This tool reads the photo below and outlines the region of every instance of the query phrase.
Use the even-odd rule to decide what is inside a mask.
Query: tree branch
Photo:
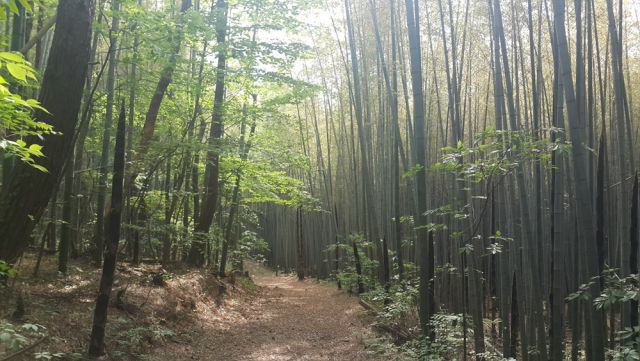
[[[20,50],[20,54],[21,53],[26,56],[26,55],[31,48],[46,35],[50,28],[55,24],[57,15],[55,14],[48,18],[43,24],[41,29],[32,37],[28,41]]]

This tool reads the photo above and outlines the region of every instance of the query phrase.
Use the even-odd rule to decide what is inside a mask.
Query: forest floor
[[[200,319],[199,331],[191,344],[182,346],[172,345],[157,350],[151,355],[153,360],[204,360],[219,361],[322,360],[387,360],[400,358],[382,357],[366,345],[375,337],[367,325],[369,321],[357,298],[340,291],[328,284],[311,280],[301,281],[291,275],[275,276],[271,271],[253,266],[250,272],[258,288],[250,304],[232,304],[225,311],[226,317],[211,319]]]
[[[300,281],[289,275],[275,276],[271,270],[255,265],[248,266],[251,277],[217,277],[206,270],[164,269],[159,265],[148,264],[132,265],[121,261],[118,266],[107,327],[106,354],[101,360],[135,361],[163,361],[200,360],[205,361],[336,360],[403,360],[389,345],[388,337],[377,335],[369,326],[374,321],[358,303],[358,298],[338,290],[332,284],[313,280]],[[28,336],[20,348],[27,350],[9,360],[33,360],[37,351],[51,360],[81,360],[85,359],[100,271],[87,260],[76,260],[70,266],[68,276],[57,274],[55,257],[44,257],[38,277],[32,277],[35,256],[27,255],[20,263],[18,280],[10,280],[8,287],[0,285],[0,336],[9,330]],[[18,293],[24,298],[25,314],[17,319],[12,316],[18,302]],[[7,343],[0,338],[0,360],[5,360],[8,353]],[[166,281],[162,286],[154,285],[153,278],[161,273]],[[38,333],[30,333],[21,327],[38,325]],[[115,302],[119,292],[121,302]]]

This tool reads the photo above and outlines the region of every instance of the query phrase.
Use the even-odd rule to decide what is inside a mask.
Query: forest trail
[[[260,287],[253,299],[246,304],[234,303],[225,306],[225,316],[213,320],[203,321],[187,346],[167,346],[156,350],[154,360],[251,361],[284,360],[375,360],[380,358],[366,350],[364,339],[371,334],[362,317],[364,312],[357,299],[325,284],[321,284],[311,280],[301,282],[290,276],[275,276],[267,270],[257,270],[258,274],[252,273],[256,284]]]

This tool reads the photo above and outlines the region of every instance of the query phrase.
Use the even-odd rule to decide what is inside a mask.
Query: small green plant
[[[175,336],[175,332],[167,328],[156,325],[151,325],[147,326],[140,326],[131,328],[119,334],[116,341],[121,345],[127,347],[135,348],[142,345],[144,341],[150,342],[155,341],[164,341],[168,338]],[[127,323],[124,320],[120,323]]]
[[[640,360],[640,327],[634,327],[632,328],[627,328],[617,333],[617,341],[619,341],[621,345],[614,349],[607,352],[611,360],[616,361],[636,361]]]
[[[616,305],[622,303],[627,303],[633,300],[638,301],[640,298],[640,289],[638,285],[639,275],[630,275],[626,277],[621,277],[618,273],[618,269],[609,268],[604,270],[601,276],[592,277],[588,283],[580,285],[578,289],[566,297],[566,301],[582,300],[587,301],[591,301],[594,307],[607,310]],[[602,282],[604,287],[599,295],[592,300],[590,288],[598,282]]]
[[[65,357],[65,353],[59,353],[61,352],[55,353],[53,353],[46,351],[42,352],[38,352],[34,353],[34,359],[39,360],[51,360],[62,359]]]
[[[36,324],[30,323],[26,323],[19,326],[5,320],[0,320],[0,353],[10,353],[18,351],[22,348],[27,346],[38,339],[46,335],[45,332],[46,327]]]
[[[414,359],[424,361],[447,361],[462,360],[463,344],[463,319],[462,314],[453,314],[441,312],[432,316],[429,324],[435,335],[433,342],[424,337],[417,338],[408,342],[401,347],[402,351]],[[477,358],[489,361],[511,361],[492,351],[486,351],[480,355],[468,350],[467,359],[472,360]],[[469,343],[473,336],[472,326],[469,324],[470,318],[469,315],[466,319],[467,325],[467,342]]]
[[[640,275],[634,274],[625,277],[619,276],[619,269],[608,268],[603,271],[602,275],[594,277],[588,283],[580,285],[577,291],[570,294],[566,299],[568,302],[579,300],[590,302],[596,308],[600,310],[609,310],[619,305],[631,303],[631,301],[640,301],[640,294],[639,279]],[[615,348],[607,351],[609,358],[614,361],[636,361],[640,360],[640,327],[627,328],[619,332],[617,336],[618,343]],[[602,283],[603,287],[599,295],[593,298],[590,291],[591,287],[599,282]]]
[[[419,294],[418,286],[419,280],[416,278],[410,278],[398,283],[394,283],[387,292],[384,288],[380,287],[372,290],[363,295],[363,298],[380,306],[382,310],[377,316],[380,322],[391,323],[399,323],[409,327],[414,326],[407,324],[407,319],[414,315],[417,311],[417,302]]]
[[[345,243],[332,244],[325,251],[330,254],[335,254],[337,247],[344,256],[341,260],[341,270],[334,276],[338,282],[351,292],[355,293],[358,289],[358,281],[362,282],[366,289],[372,290],[378,286],[376,281],[379,262],[368,257],[368,250],[375,247],[373,243],[366,240],[362,234],[357,233],[355,234],[350,234]],[[359,277],[356,270],[356,258],[353,251],[353,242],[357,246],[361,272]]]
[[[604,281],[605,286],[600,295],[594,299],[593,303],[596,308],[601,309],[609,309],[615,305],[621,303],[627,303],[633,300],[638,301],[640,290],[638,286],[638,275],[632,275],[625,277],[620,277],[615,269],[606,269],[603,273],[602,277]]]
[[[260,263],[266,262],[266,255],[269,250],[269,244],[256,233],[252,231],[247,230],[243,232],[242,236],[239,240],[237,249],[233,253],[232,257],[237,264],[241,260],[246,259],[250,259]]]
[[[163,340],[163,341],[168,338],[176,336],[175,332],[167,328],[165,328],[158,326],[151,326],[150,329],[154,339],[159,340]]]
[[[454,359],[461,353],[463,344],[462,314],[437,313],[433,315],[430,321],[430,325],[435,335],[434,341],[429,343],[427,348],[430,354],[439,356],[443,360],[450,360]],[[432,359],[437,361],[437,358]]]
[[[9,264],[2,260],[0,260],[0,284],[6,286],[7,284],[7,280],[11,277],[13,277],[17,275],[17,271]]]
[[[410,358],[407,354],[402,352],[400,348],[392,343],[390,341],[387,337],[381,336],[377,337],[365,336],[364,341],[369,354],[378,356],[384,356],[385,360],[392,360],[397,361],[412,360],[415,358]]]
[[[240,277],[236,279],[236,284],[243,289],[246,290],[254,291],[258,289],[258,287],[253,281],[250,277]]]

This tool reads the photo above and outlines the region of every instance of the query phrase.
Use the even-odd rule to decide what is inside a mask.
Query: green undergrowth
[[[241,276],[243,277],[238,277],[235,282],[237,286],[247,291],[254,292],[258,291],[259,287],[254,281],[251,277],[247,277]]]

